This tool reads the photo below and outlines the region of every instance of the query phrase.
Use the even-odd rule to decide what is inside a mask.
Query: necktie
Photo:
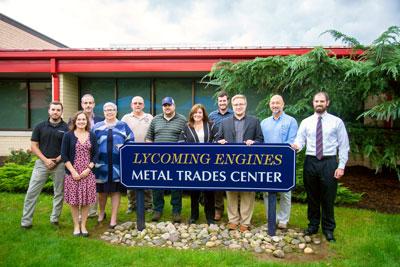
[[[320,161],[323,157],[323,143],[322,126],[322,117],[320,116],[318,116],[318,120],[316,130],[316,156]]]

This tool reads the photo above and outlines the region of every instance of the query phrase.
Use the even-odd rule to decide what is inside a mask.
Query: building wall
[[[77,112],[79,100],[78,85],[78,79],[75,75],[69,74],[60,74],[60,100],[63,104],[64,108],[63,117],[65,121],[67,121]]]
[[[11,150],[24,149],[24,150],[29,149],[30,149],[30,143],[31,131],[1,131],[0,134],[0,156],[6,156],[10,154]]]
[[[54,49],[58,48],[58,47],[37,37],[26,32],[16,27],[5,22],[0,20],[0,48],[11,49]]]

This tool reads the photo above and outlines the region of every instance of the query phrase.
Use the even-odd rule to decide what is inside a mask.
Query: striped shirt
[[[174,117],[169,120],[165,119],[164,114],[160,114],[155,116],[151,123],[149,128],[147,132],[146,139],[153,142],[178,142],[179,137],[181,133],[187,122],[185,117],[183,115],[176,113]]]

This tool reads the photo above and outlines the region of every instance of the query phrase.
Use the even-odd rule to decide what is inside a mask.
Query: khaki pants
[[[255,192],[239,192],[227,191],[227,207],[229,223],[245,225],[250,226],[255,203]],[[239,206],[239,196],[240,198],[240,209]]]
[[[63,163],[59,163],[53,170],[48,170],[45,165],[42,161],[38,159],[35,164],[31,177],[28,190],[27,191],[24,203],[23,212],[21,223],[22,226],[28,226],[32,225],[34,211],[37,200],[46,182],[50,175],[53,175],[53,183],[54,189],[53,206],[52,213],[50,217],[50,222],[58,222],[59,217],[61,213],[63,204],[64,184],[65,167]]]

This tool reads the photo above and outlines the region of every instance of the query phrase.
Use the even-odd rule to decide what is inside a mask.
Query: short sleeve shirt
[[[61,148],[62,140],[64,135],[68,130],[68,126],[62,119],[60,123],[54,124],[50,123],[49,120],[40,123],[36,125],[32,132],[31,141],[38,142],[39,144],[39,148],[43,155],[48,158],[54,158],[58,157],[61,153]]]

